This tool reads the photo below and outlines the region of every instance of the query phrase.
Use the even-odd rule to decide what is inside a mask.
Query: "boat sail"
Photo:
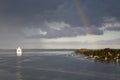
[[[22,50],[19,46],[16,50],[17,56],[22,56]]]

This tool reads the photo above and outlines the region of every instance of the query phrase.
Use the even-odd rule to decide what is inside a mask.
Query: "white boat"
[[[22,56],[22,50],[19,46],[16,50],[17,56]]]

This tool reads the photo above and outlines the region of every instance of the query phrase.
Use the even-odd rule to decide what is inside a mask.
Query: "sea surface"
[[[73,51],[42,51],[34,52],[30,51],[32,52],[23,52],[23,56],[21,57],[16,57],[16,53],[14,52],[0,52],[0,80],[120,80],[120,64],[118,63],[104,63],[93,61],[95,60],[85,58],[81,55],[77,55],[73,54]]]

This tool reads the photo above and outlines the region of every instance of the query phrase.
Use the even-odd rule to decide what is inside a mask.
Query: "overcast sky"
[[[23,48],[37,48],[41,49],[54,48],[107,48],[105,47],[114,48],[120,48],[120,0],[0,0],[0,48],[17,48],[15,47],[20,46]],[[83,23],[86,23],[85,20],[88,20],[89,24],[89,26],[88,26]]]

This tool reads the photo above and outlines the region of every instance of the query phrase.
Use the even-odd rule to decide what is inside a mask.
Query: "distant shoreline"
[[[75,51],[77,49],[21,49],[26,52],[29,51]],[[2,52],[7,51],[16,51],[16,49],[0,49],[0,51],[4,51]]]

